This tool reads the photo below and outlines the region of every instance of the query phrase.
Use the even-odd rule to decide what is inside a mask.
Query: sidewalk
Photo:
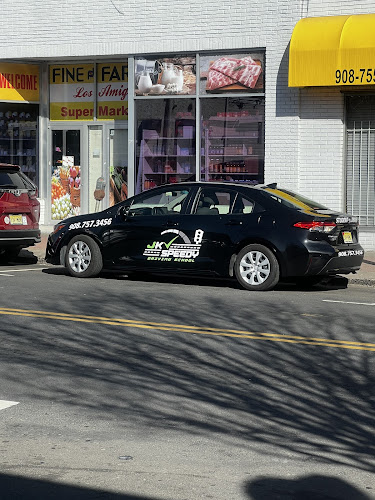
[[[355,274],[346,275],[350,283],[353,283],[368,286],[375,286],[375,249],[370,251],[365,251],[364,261],[363,262],[360,270]],[[52,227],[46,226],[41,226],[41,230],[42,234],[41,242],[34,246],[27,249],[37,257],[39,262],[43,263],[44,261],[46,244],[48,236],[48,234],[52,231]]]

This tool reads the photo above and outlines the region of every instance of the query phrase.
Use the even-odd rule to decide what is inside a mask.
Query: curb
[[[351,278],[348,280],[350,284],[354,284],[366,286],[371,287],[375,287],[375,279],[367,279],[355,278]]]

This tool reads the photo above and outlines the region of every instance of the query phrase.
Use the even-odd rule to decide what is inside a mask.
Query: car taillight
[[[310,221],[306,222],[298,222],[294,224],[294,227],[310,230],[308,231],[315,231],[328,233],[332,231],[336,226],[336,223],[332,222],[316,221]]]

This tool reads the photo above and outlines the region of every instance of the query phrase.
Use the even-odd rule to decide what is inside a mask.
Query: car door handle
[[[174,221],[170,221],[171,220],[167,221],[167,222],[163,224],[163,227],[176,227],[178,226],[178,222]]]
[[[243,223],[242,221],[238,220],[229,220],[229,221],[224,224],[227,225],[242,225]]]

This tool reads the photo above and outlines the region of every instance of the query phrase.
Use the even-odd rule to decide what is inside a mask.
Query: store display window
[[[165,99],[142,99],[136,101],[136,128],[137,138],[136,161],[136,193],[164,184],[195,180],[196,176],[196,132],[195,99],[184,98],[178,99],[171,98]]]
[[[264,97],[254,98],[226,98],[201,99],[201,180],[212,181],[245,182],[256,184],[264,182]]]
[[[19,165],[24,173],[36,184],[38,184],[38,150],[37,146],[38,142],[37,125],[39,110],[39,105],[19,103],[0,103],[0,162]]]
[[[158,57],[148,59],[140,58],[135,58],[135,94],[139,96],[150,95],[192,95],[196,93],[196,57],[180,55],[182,56],[166,57],[162,58]]]
[[[81,168],[80,163],[81,139],[80,130],[52,130],[52,159],[53,163],[51,181],[51,218],[54,220],[61,220],[68,217],[81,214]]]
[[[200,58],[200,94],[246,93],[264,92],[264,52],[243,54],[212,55],[202,55]]]

